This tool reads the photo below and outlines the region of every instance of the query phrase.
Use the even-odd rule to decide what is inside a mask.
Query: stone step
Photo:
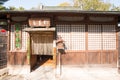
[[[4,69],[0,69],[0,80],[4,77],[8,75],[8,68],[2,68]]]

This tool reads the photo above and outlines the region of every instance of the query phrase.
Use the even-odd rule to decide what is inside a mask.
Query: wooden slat
[[[85,65],[86,63],[86,54],[82,52],[83,53],[79,52],[72,52],[68,53],[68,51],[66,54],[62,54],[62,65],[82,65],[80,64]]]
[[[33,32],[40,31],[44,32],[45,31],[55,31],[55,28],[25,28],[24,31],[29,32]]]
[[[26,52],[9,52],[8,57],[8,61],[9,65],[26,65],[27,63],[27,56]]]
[[[32,54],[45,55],[54,55],[52,54],[53,46],[53,35],[51,34],[52,35],[46,34],[42,34],[42,35],[38,33],[39,34],[32,34]]]
[[[88,50],[88,56],[87,54],[88,61],[88,65],[91,64],[100,64],[101,63],[100,59],[101,61],[100,57],[101,58],[100,54],[101,56],[101,52],[97,51],[99,52],[95,51],[97,52],[89,52]]]

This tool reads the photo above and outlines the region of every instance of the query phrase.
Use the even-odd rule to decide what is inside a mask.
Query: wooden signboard
[[[30,18],[29,21],[29,25],[32,27],[50,27],[50,18]]]

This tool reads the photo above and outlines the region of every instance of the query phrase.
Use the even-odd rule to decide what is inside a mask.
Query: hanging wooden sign
[[[30,18],[29,21],[29,26],[34,27],[50,27],[50,18]]]

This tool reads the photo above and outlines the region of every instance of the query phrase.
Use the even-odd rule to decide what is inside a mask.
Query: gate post
[[[58,57],[57,61],[58,59],[57,63],[58,61],[57,70],[57,75],[60,76],[61,76],[61,71],[62,73],[61,66],[61,60],[62,62],[61,58],[62,60],[61,56],[64,52],[64,43],[62,42],[64,42],[61,36],[58,36],[58,38],[56,42],[57,46],[57,53]]]
[[[117,35],[118,39],[118,67],[117,65],[118,69],[118,73],[120,73],[120,29],[118,32],[118,37]]]

